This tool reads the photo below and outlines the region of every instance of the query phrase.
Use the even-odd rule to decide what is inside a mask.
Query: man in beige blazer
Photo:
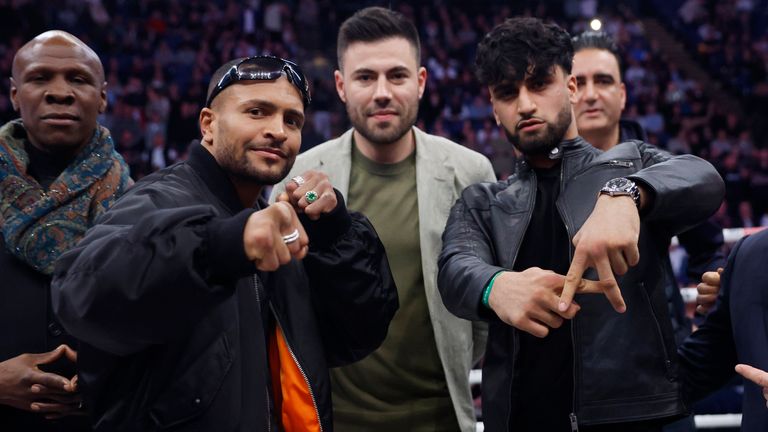
[[[295,175],[310,170],[323,171],[348,202],[349,208],[367,214],[383,241],[398,288],[400,309],[391,323],[387,338],[378,350],[360,362],[331,371],[336,430],[390,431],[394,430],[475,431],[475,419],[468,377],[470,369],[483,353],[487,329],[483,324],[456,318],[445,309],[436,286],[437,258],[442,246],[441,236],[451,207],[466,186],[483,181],[496,181],[488,158],[446,139],[428,134],[415,127],[419,101],[424,91],[427,73],[419,64],[420,50],[418,35],[412,23],[397,12],[376,7],[360,10],[341,25],[338,40],[339,69],[335,72],[336,88],[347,109],[353,128],[342,135],[299,155],[289,177],[293,180],[274,188],[273,199],[285,191],[282,199],[313,201],[321,198],[303,186],[307,179]]]

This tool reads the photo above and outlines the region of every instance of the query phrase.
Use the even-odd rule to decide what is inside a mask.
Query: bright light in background
[[[601,21],[599,19],[595,18],[590,23],[591,30],[598,31],[601,29],[602,25]]]

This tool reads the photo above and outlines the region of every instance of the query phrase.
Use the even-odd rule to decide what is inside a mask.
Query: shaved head
[[[107,105],[104,69],[97,54],[78,38],[64,31],[47,31],[34,38],[19,49],[13,59],[10,94],[13,107],[20,115],[30,143],[43,151],[74,155],[88,143],[94,135],[99,114],[104,112]]]
[[[59,46],[63,48],[70,48],[80,51],[81,58],[92,67],[97,74],[97,77],[103,82],[105,78],[103,67],[98,55],[87,45],[75,36],[67,32],[59,30],[51,30],[40,34],[22,46],[14,56],[12,68],[12,78],[18,79],[21,69],[21,61],[34,58],[43,46]]]

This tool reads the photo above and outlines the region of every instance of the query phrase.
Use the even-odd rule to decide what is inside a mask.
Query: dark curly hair
[[[537,18],[510,18],[490,31],[479,44],[475,60],[476,76],[481,83],[492,87],[504,83],[514,83],[523,81],[527,76],[536,77],[548,76],[556,65],[560,66],[566,74],[571,74],[572,62],[574,53],[570,35],[556,24],[548,24]]]
[[[623,75],[621,55],[620,51],[615,41],[611,36],[604,32],[592,31],[586,31],[572,38],[572,43],[574,48],[574,52],[578,52],[585,49],[595,49],[608,51],[614,56],[619,67],[620,79]]]

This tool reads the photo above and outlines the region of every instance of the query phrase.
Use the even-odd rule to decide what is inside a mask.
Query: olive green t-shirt
[[[379,164],[365,157],[353,146],[350,186],[348,196],[348,207],[367,216],[375,228],[384,245],[398,291],[399,309],[391,322],[387,336],[380,348],[364,359],[351,365],[331,370],[335,426],[336,431],[457,431],[458,427],[438,353],[430,319],[424,286],[421,259],[416,179],[415,152],[401,162],[393,164]]]

